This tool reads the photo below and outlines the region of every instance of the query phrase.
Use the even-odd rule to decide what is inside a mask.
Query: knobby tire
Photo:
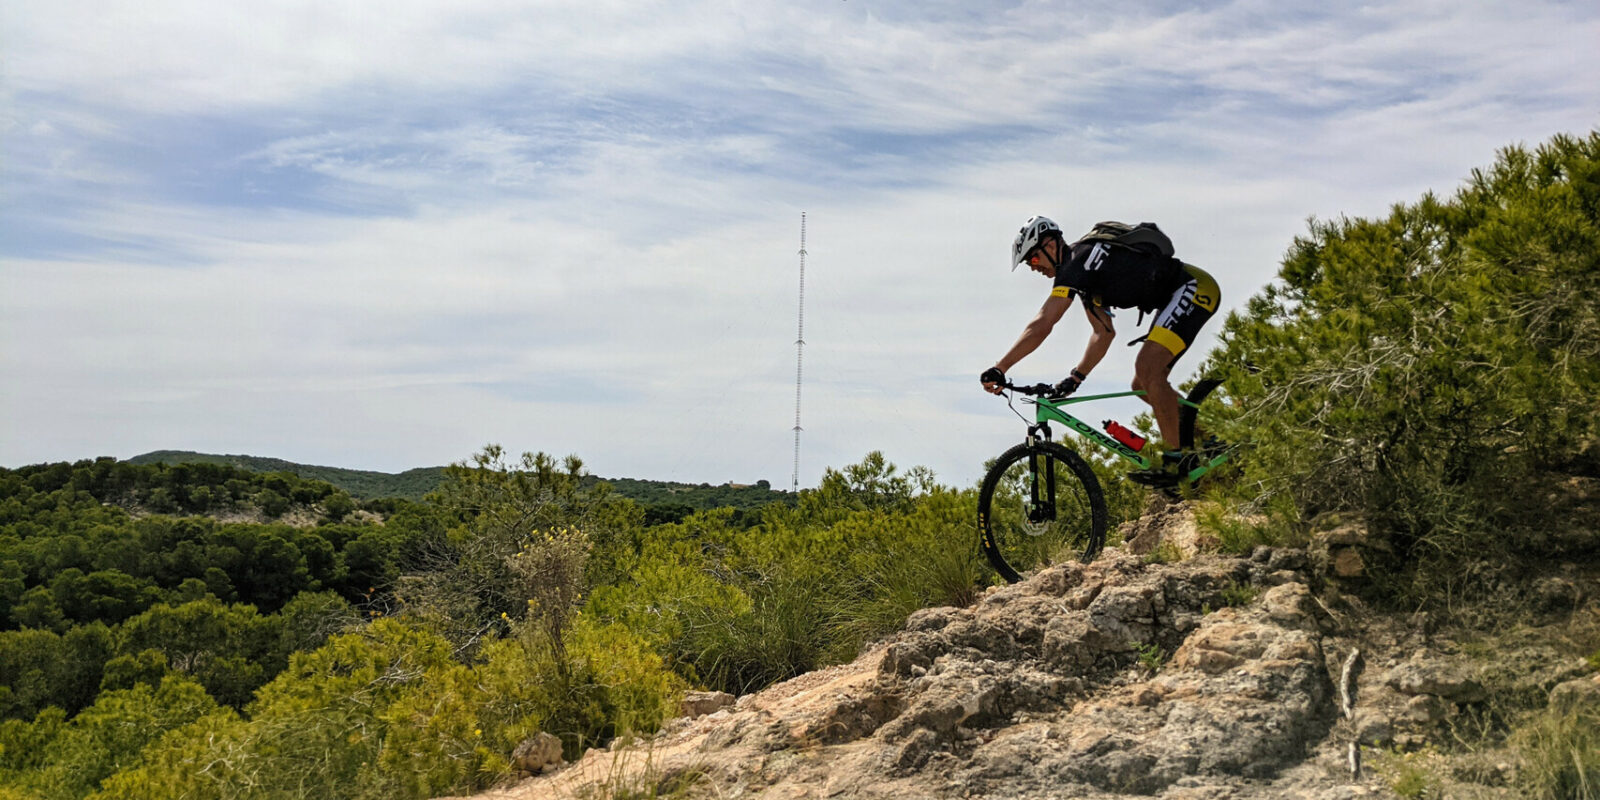
[[[1180,449],[1192,451],[1195,447],[1195,437],[1199,407],[1214,390],[1223,383],[1220,379],[1208,378],[1200,381],[1192,388],[1185,398],[1187,402],[1179,407],[1180,437]]]
[[[1080,456],[1058,443],[1031,441],[1014,446],[1000,456],[984,478],[980,490],[978,511],[981,545],[993,568],[1010,583],[1020,582],[1023,574],[1073,556],[1084,563],[1094,560],[1104,543],[1109,518],[1102,488],[1088,464]],[[1031,526],[1026,524],[1030,456],[1035,456],[1042,481],[1045,470],[1053,470],[1056,476],[1056,518]],[[1039,535],[1029,535],[1028,528],[1043,527]]]

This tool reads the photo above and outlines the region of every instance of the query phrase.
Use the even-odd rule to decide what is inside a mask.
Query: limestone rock
[[[1385,679],[1388,685],[1405,695],[1431,695],[1456,703],[1470,703],[1481,702],[1486,696],[1483,685],[1468,674],[1465,668],[1440,661],[1431,660],[1428,653],[1424,651],[1416,654],[1408,661],[1390,670]]]
[[[1559,684],[1550,691],[1549,707],[1562,714],[1583,711],[1591,713],[1600,713],[1600,674],[1571,680]]]
[[[1334,576],[1344,578],[1363,577],[1366,573],[1367,566],[1359,550],[1352,547],[1341,547],[1332,551],[1330,570]]]
[[[1365,519],[1334,514],[1329,514],[1312,521],[1310,556],[1315,568],[1324,575],[1356,584],[1363,582],[1373,567],[1392,558],[1392,549],[1387,542],[1372,536]]]
[[[1600,684],[1580,659],[1526,642],[1490,653],[1445,641],[1430,620],[1393,614],[1382,630],[1367,629],[1378,615],[1325,578],[1329,545],[1381,555],[1357,520],[1323,524],[1323,549],[1259,548],[1246,559],[1203,553],[1169,564],[1149,563],[1131,548],[1108,548],[1096,562],[1056,564],[1015,585],[992,587],[967,608],[927,608],[909,615],[904,629],[871,647],[855,661],[812,672],[740,698],[707,697],[647,743],[590,752],[574,764],[494,794],[497,800],[598,796],[619,785],[637,785],[685,798],[738,797],[877,800],[894,797],[1118,800],[1137,795],[1167,800],[1392,797],[1377,769],[1352,777],[1345,759],[1352,744],[1378,749],[1419,749],[1465,706],[1507,690],[1562,709],[1600,705]],[[1334,684],[1346,655],[1359,647],[1371,666],[1344,717]],[[1162,506],[1169,530],[1187,510]]]
[[[539,774],[564,763],[562,755],[562,745],[559,738],[549,733],[541,731],[517,744],[512,753],[513,765],[526,774]]]
[[[1192,508],[1187,504],[1172,504],[1161,498],[1153,498],[1140,518],[1123,526],[1120,531],[1129,552],[1139,555],[1151,553],[1164,542],[1172,544],[1184,559],[1192,558],[1201,553],[1214,551],[1219,543],[1214,535],[1201,529]]]
[[[681,703],[681,715],[692,718],[702,716],[733,706],[737,700],[732,694],[718,691],[709,692],[687,692]]]

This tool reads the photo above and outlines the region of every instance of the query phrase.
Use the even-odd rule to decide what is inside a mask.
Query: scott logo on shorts
[[[1173,306],[1170,315],[1174,319],[1181,318],[1193,312],[1197,300],[1202,299],[1197,297],[1192,284],[1183,291]]]

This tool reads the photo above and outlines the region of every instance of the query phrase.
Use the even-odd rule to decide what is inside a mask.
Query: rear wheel
[[[1179,408],[1180,436],[1180,448],[1186,451],[1194,450],[1196,446],[1197,431],[1201,430],[1200,419],[1209,415],[1202,413],[1206,408],[1205,401],[1222,383],[1220,379],[1208,378],[1200,381],[1192,388]]]
[[[992,566],[1009,582],[1020,581],[1023,573],[1074,558],[1084,562],[1092,561],[1103,546],[1108,520],[1102,489],[1088,464],[1081,457],[1058,443],[1031,441],[1010,448],[996,460],[981,484],[978,506],[978,518],[982,547]]]

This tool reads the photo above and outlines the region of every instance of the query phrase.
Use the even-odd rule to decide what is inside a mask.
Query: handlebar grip
[[[1048,395],[1054,392],[1054,388],[1051,384],[1041,383],[1030,385],[1019,385],[1008,383],[1003,384],[1005,388],[1021,394],[1032,396],[1041,396]]]

